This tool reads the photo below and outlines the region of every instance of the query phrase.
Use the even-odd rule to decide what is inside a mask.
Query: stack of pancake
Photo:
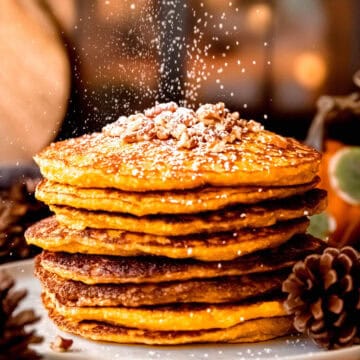
[[[48,204],[55,215],[39,222],[26,231],[27,241],[45,249],[36,259],[35,271],[42,284],[42,299],[51,319],[63,330],[92,339],[124,343],[175,344],[198,342],[245,342],[260,341],[287,334],[292,331],[292,319],[285,312],[282,303],[281,285],[296,261],[323,249],[323,243],[307,234],[308,216],[321,212],[326,204],[326,192],[315,188],[320,179],[316,176],[321,156],[316,151],[290,138],[285,138],[265,130],[256,122],[239,119],[238,114],[229,112],[222,103],[202,106],[196,112],[169,103],[157,105],[141,114],[124,117],[104,128],[102,132],[54,143],[35,157],[45,178],[37,188],[36,197]]]

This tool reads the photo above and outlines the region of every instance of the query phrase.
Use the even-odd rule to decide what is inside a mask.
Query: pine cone
[[[0,274],[0,360],[7,360],[12,359],[21,360],[40,359],[41,357],[33,350],[28,347],[28,345],[42,342],[42,337],[36,335],[34,330],[32,331],[25,330],[26,325],[32,324],[38,320],[33,311],[34,310],[23,310],[15,314],[14,312],[19,302],[27,295],[25,290],[13,291],[14,282],[12,278],[6,273],[2,271]]]
[[[327,248],[321,255],[315,254],[307,256],[304,260],[295,264],[292,272],[283,284],[283,291],[290,294],[284,304],[289,314],[294,314],[294,326],[299,332],[307,334],[318,344],[329,349],[347,346],[360,342],[360,254],[351,247],[347,246],[340,250],[335,248]]]
[[[46,217],[49,213],[45,206],[34,199],[34,184],[29,181],[25,183],[17,183],[13,185],[8,189],[4,189],[0,190],[0,264],[8,261],[27,258],[32,256],[39,252],[37,248],[28,246],[24,237],[24,232],[28,226],[44,217]]]

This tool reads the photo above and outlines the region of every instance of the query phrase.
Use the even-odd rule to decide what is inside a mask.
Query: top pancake
[[[242,136],[228,141],[222,138],[218,139],[222,147],[209,147],[207,142],[201,142],[197,146],[190,148],[180,146],[180,140],[170,136],[166,140],[158,137],[144,138],[130,142],[123,141],[121,134],[126,121],[119,124],[119,135],[112,136],[106,131],[63,141],[52,144],[35,157],[43,176],[52,181],[81,187],[100,188],[114,188],[127,191],[142,191],[188,189],[209,185],[214,186],[283,186],[310,183],[315,177],[319,167],[320,155],[317,151],[291,138],[285,138],[265,130],[252,131],[253,126],[248,125],[243,119],[239,128]],[[157,116],[164,115],[170,117],[177,112],[154,110],[147,111],[148,116],[140,114],[147,125],[157,121]],[[204,133],[210,128],[207,123],[212,121],[216,125],[223,126],[224,111],[221,110],[213,116],[202,117]],[[135,137],[144,133],[146,129],[140,127]],[[191,110],[180,108],[180,113],[189,114]],[[198,121],[198,113],[194,114],[191,120]],[[174,125],[185,126],[183,119]],[[186,128],[191,132],[196,126]]]

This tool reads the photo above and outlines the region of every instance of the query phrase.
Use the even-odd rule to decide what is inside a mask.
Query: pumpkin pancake
[[[41,266],[46,270],[68,280],[80,281],[87,284],[132,283],[179,281],[194,279],[202,279],[241,275],[279,270],[290,266],[310,253],[322,251],[324,247],[323,242],[308,235],[296,235],[294,238],[277,248],[264,250],[249,254],[230,261],[203,262],[190,259],[172,259],[158,256],[136,257],[122,257],[99,255],[90,255],[86,254],[43,251],[39,256]]]
[[[105,127],[102,132],[54,143],[34,157],[44,177],[54,182],[89,188],[114,188],[126,191],[181,190],[207,186],[282,186],[297,185],[312,182],[318,171],[321,155],[315,150],[291,138],[285,138],[269,131],[263,130],[260,124],[238,118],[238,113],[229,113],[222,103],[214,105],[204,105],[195,112],[172,103],[159,105],[143,114],[137,114],[127,118],[122,117],[116,122]]]
[[[257,301],[246,303],[206,304],[179,304],[149,307],[103,307],[99,306],[91,307],[68,307],[58,303],[52,293],[43,291],[42,298],[48,298],[53,304],[59,314],[68,319],[79,322],[88,320],[93,321],[105,322],[113,325],[158,331],[192,331],[217,328],[228,328],[245,321],[260,318],[265,318],[283,316],[287,315],[282,300],[275,300]]]
[[[136,192],[128,192],[115,189],[87,188],[81,188],[65,184],[55,183],[44,179],[37,187],[36,192],[36,197],[47,204],[56,205],[62,205],[90,210],[105,210],[111,212],[119,212],[132,214],[138,216],[142,216],[152,214],[169,214],[194,213],[219,209],[239,203],[249,204],[271,199],[277,199],[290,197],[297,194],[301,194],[315,187],[319,181],[319,177],[316,177],[311,183],[290,186],[274,187],[244,186],[240,187],[207,187],[198,189],[183,191],[151,191],[142,193]]]
[[[117,229],[132,232],[169,236],[203,233],[234,231],[247,227],[258,227],[271,226],[277,222],[294,219],[322,212],[326,206],[326,191],[318,189],[313,189],[304,194],[290,198],[265,202],[252,205],[238,205],[234,207],[216,211],[196,214],[160,215],[152,215],[137,217],[128,214],[81,210],[64,206],[51,205],[50,209],[55,212],[57,220],[69,228],[78,229],[92,228],[109,229]]]
[[[222,342],[231,343],[245,343],[264,341],[289,334],[294,331],[293,326],[293,318],[289,316],[275,317],[251,320],[241,323],[229,328],[194,331],[152,331],[140,329],[122,327],[94,321],[85,321],[79,322],[68,319],[62,316],[55,310],[50,302],[45,302],[45,306],[48,310],[49,316],[53,321],[61,330],[75,334],[91,340],[112,342],[119,343],[135,343],[151,345],[173,345],[193,343],[218,343]]]
[[[61,251],[72,253],[81,253],[122,256],[154,255],[175,258],[193,258],[205,261],[228,260],[262,249],[279,246],[296,234],[305,232],[309,222],[307,217],[286,222],[281,222],[269,227],[251,229],[245,228],[236,232],[211,234],[200,234],[172,237],[126,232],[117,230],[97,229],[88,228],[83,230],[70,229],[58,223],[54,217],[50,217],[39,222],[28,228],[25,235],[28,243],[35,245],[47,250],[56,252]]]
[[[280,291],[282,282],[288,275],[289,269],[275,273],[269,273],[199,280],[198,279],[179,282],[132,284],[112,284],[88,285],[78,281],[66,280],[42,268],[40,264],[40,259],[37,259],[35,265],[35,275],[39,278],[44,290],[52,294],[59,303],[68,307],[77,306],[109,306],[113,307],[120,306],[135,307],[147,305],[159,305],[173,303],[211,303],[238,302],[253,297]]]

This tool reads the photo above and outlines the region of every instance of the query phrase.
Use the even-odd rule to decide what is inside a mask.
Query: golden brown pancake
[[[127,191],[142,191],[188,189],[209,185],[214,186],[287,186],[312,182],[318,171],[321,156],[317,151],[291,138],[285,138],[268,131],[264,130],[258,132],[248,132],[243,134],[241,141],[225,144],[223,151],[219,152],[207,151],[201,146],[190,149],[179,149],[174,139],[162,140],[157,139],[128,143],[124,143],[120,138],[108,136],[103,133],[95,133],[55,143],[45,149],[34,158],[44,177],[52,181],[81,187],[98,188],[115,188]]]
[[[270,201],[252,205],[241,205],[216,211],[196,214],[160,215],[151,215],[140,217],[122,213],[96,212],[55,205],[50,206],[51,210],[55,212],[58,221],[68,227],[75,229],[95,228],[106,229],[113,229],[157,235],[172,236],[201,233],[208,233],[234,231],[247,227],[259,227],[270,226],[279,221],[285,221],[319,213],[326,208],[326,191],[318,189],[313,189],[302,195],[286,199]]]
[[[290,197],[294,195],[301,194],[315,187],[319,181],[319,177],[316,177],[311,183],[297,185],[277,187],[261,187],[257,186],[227,187],[220,188],[210,187],[184,191],[153,191],[141,193],[137,192],[129,192],[108,188],[104,189],[96,188],[85,188],[52,182],[44,179],[37,187],[36,192],[36,197],[47,204],[56,205],[62,205],[90,210],[102,210],[110,212],[119,212],[132,214],[138,216],[142,216],[152,214],[170,214],[193,213],[220,209],[230,205],[241,203],[248,204],[259,202],[265,200],[285,198]]]
[[[286,314],[280,289],[282,281],[296,262],[308,255],[322,251],[325,244],[305,233],[308,222],[306,217],[321,212],[326,207],[326,191],[313,189],[319,180],[317,176],[321,154],[292,138],[285,138],[263,129],[261,124],[240,119],[238,113],[230,113],[222,103],[202,105],[197,111],[179,107],[174,103],[166,103],[128,117],[121,117],[115,122],[104,127],[101,132],[52,144],[35,157],[45,180],[38,186],[37,197],[49,204],[55,215],[30,228],[26,234],[28,241],[45,249],[35,262],[35,271],[42,285],[42,298],[49,315],[60,328],[91,339],[120,342],[155,344],[178,344],[198,342],[244,342],[259,341],[287,334],[292,330],[293,319]]]
[[[192,331],[219,328],[226,328],[231,327],[239,323],[259,318],[268,318],[288,315],[287,314],[282,300],[277,300],[256,301],[247,303],[217,304],[178,304],[162,306],[129,308],[130,307],[103,307],[99,306],[91,307],[68,307],[60,304],[50,292],[43,292],[42,297],[44,302],[51,301],[57,312],[62,316],[73,321],[97,321],[119,326],[132,327],[142,329],[158,331]]]
[[[155,255],[173,258],[193,258],[205,261],[228,260],[259,250],[278,246],[288,240],[296,234],[305,232],[309,222],[307,218],[303,218],[286,222],[279,223],[270,227],[251,229],[245,228],[233,233],[201,234],[172,237],[167,237],[154,235],[124,232],[118,230],[92,229],[77,230],[68,228],[58,223],[54,217],[50,217],[39,222],[28,228],[25,235],[28,243],[35,245],[49,251],[63,251],[71,253],[77,252],[82,253],[121,256]]]
[[[293,318],[289,316],[275,317],[245,321],[230,328],[194,331],[152,331],[140,329],[122,327],[94,321],[89,321],[77,322],[61,316],[53,307],[49,301],[44,303],[48,311],[49,316],[60,329],[92,340],[113,342],[120,343],[136,343],[152,345],[171,345],[192,343],[229,342],[235,343],[265,341],[277,337],[287,335],[294,331],[293,326]]]
[[[260,296],[280,291],[282,282],[288,275],[290,269],[286,269],[280,272],[218,278],[214,279],[198,279],[176,282],[132,284],[100,284],[88,285],[78,281],[66,280],[42,268],[40,264],[40,259],[37,259],[35,265],[35,274],[40,280],[43,289],[51,293],[60,304],[70,307],[91,306],[120,306],[135,307],[147,305],[160,305],[174,303],[211,303],[236,302],[256,296]]]
[[[45,251],[39,255],[41,267],[65,279],[80,281],[87,284],[126,283],[162,282],[195,279],[203,279],[227,276],[235,276],[261,272],[273,271],[289,267],[310,253],[322,251],[324,247],[323,242],[308,235],[297,235],[291,240],[277,248],[261,251],[243,256],[231,261],[213,262],[204,262],[188,259],[173,259],[155,256],[141,257],[121,257],[100,255],[74,254],[59,252],[51,252]]]

